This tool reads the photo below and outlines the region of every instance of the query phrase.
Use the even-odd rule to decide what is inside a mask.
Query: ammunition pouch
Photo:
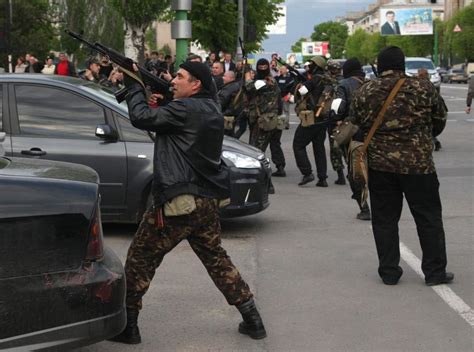
[[[279,121],[278,116],[275,116],[275,114],[268,114],[264,113],[259,116],[257,121],[259,128],[265,131],[271,131],[275,129],[277,129]]]
[[[315,124],[315,115],[313,110],[301,110],[298,116],[301,122],[301,126],[304,127],[309,127]]]
[[[224,129],[227,130],[233,130],[234,126],[235,118],[235,116],[224,116]]]

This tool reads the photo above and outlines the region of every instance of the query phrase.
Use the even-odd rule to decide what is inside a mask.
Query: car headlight
[[[227,151],[223,151],[222,156],[230,161],[238,168],[243,168],[247,169],[254,168],[260,168],[261,166],[260,162],[256,159],[239,153]]]
[[[435,81],[441,80],[440,79],[440,77],[439,73],[433,73],[435,74],[431,75],[431,79]]]

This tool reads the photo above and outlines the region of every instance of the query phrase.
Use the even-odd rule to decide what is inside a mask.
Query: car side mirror
[[[110,125],[106,124],[100,124],[96,126],[95,135],[100,138],[105,140],[106,141],[117,141],[118,137],[116,132]]]

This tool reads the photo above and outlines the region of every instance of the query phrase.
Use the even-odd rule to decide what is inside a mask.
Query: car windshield
[[[127,105],[125,101],[118,103],[112,91],[108,89],[97,84],[92,84],[87,84],[81,85],[81,88],[90,93],[96,96],[101,99],[105,100],[110,103],[114,105],[119,109],[128,117],[128,109]]]
[[[372,73],[373,71],[371,66],[364,66],[363,69],[364,72],[367,73]]]
[[[411,61],[406,61],[405,65],[407,70],[417,70],[421,68],[424,68],[429,70],[433,70],[435,69],[434,64],[430,61],[420,60],[422,61],[413,61],[409,60]]]

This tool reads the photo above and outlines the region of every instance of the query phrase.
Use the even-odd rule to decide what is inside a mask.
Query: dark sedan
[[[24,351],[39,350],[63,350],[100,341],[116,335],[125,326],[125,281],[123,267],[117,256],[103,245],[99,205],[98,175],[86,166],[42,160],[31,160],[23,158],[0,158],[0,349]]]
[[[149,134],[133,127],[128,118],[128,110],[125,103],[118,104],[113,95],[95,84],[75,78],[51,75],[31,74],[2,74],[0,79],[0,131],[6,132],[7,136],[4,144],[7,156],[16,156],[64,161],[82,164],[92,167],[100,176],[101,209],[103,221],[124,222],[138,222],[149,200],[152,176],[153,144]],[[264,154],[259,150],[232,138],[225,138],[223,145],[223,159],[230,168],[231,188],[231,203],[222,210],[222,215],[228,217],[248,215],[262,211],[269,205],[268,192],[271,174],[270,164]]]

